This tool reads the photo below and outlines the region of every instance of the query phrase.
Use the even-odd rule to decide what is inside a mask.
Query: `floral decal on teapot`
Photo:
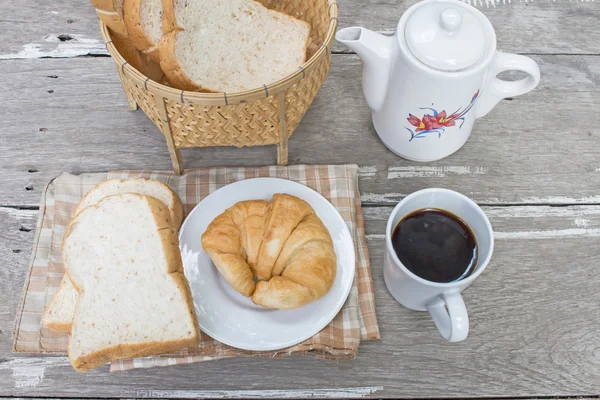
[[[439,112],[432,108],[419,108],[422,110],[430,110],[432,114],[426,113],[421,119],[409,113],[408,122],[417,129],[405,128],[410,132],[411,136],[409,142],[416,138],[423,138],[432,133],[437,134],[439,139],[447,127],[455,126],[457,121],[461,121],[459,127],[462,127],[464,121],[464,117],[471,109],[474,105],[479,95],[479,89],[474,95],[469,103],[464,109],[460,110],[460,109],[448,116],[445,110]]]

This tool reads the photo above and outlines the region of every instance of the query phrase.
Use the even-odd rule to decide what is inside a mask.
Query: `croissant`
[[[297,197],[285,194],[275,194],[270,202],[260,200],[239,202],[214,219],[202,236],[202,246],[226,281],[237,291],[247,297],[251,297],[254,303],[268,308],[289,309],[298,308],[322,297],[330,290],[336,275],[336,256],[330,234],[310,205]]]

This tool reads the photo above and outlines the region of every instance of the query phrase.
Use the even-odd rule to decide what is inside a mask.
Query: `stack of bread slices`
[[[172,86],[184,90],[211,92],[238,92],[262,87],[273,83],[296,71],[305,62],[310,30],[308,23],[285,14],[272,10],[253,0],[91,0],[101,20],[117,34],[125,35],[136,48],[158,63]]]
[[[70,333],[68,352],[71,363],[76,370],[85,371],[115,360],[163,353],[197,345],[199,341],[199,330],[193,309],[191,293],[183,271],[177,232],[182,220],[183,209],[180,199],[169,187],[157,181],[134,178],[108,180],[96,186],[80,202],[63,238],[62,252],[65,274],[60,285],[43,314],[42,323],[51,330]]]

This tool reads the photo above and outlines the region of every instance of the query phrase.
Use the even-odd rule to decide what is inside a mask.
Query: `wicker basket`
[[[286,165],[288,157],[288,139],[295,130],[317,93],[328,73],[331,61],[331,45],[337,25],[338,7],[334,0],[259,0],[266,6],[306,21],[312,26],[307,53],[307,62],[292,74],[276,82],[248,91],[233,93],[206,93],[183,91],[156,82],[156,72],[150,78],[138,71],[133,65],[139,65],[139,61],[131,62],[117,50],[118,36],[111,37],[111,31],[101,23],[102,34],[108,50],[115,61],[130,108],[134,111],[139,106],[165,136],[174,171],[180,175],[183,171],[183,160],[179,149],[187,147],[277,145],[277,160],[279,165]]]

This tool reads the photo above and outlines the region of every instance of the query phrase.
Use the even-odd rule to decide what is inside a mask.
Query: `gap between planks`
[[[551,240],[573,238],[591,238],[600,237],[600,205],[592,206],[574,206],[564,207],[542,206],[482,206],[484,211],[492,223],[495,240]],[[373,207],[364,209],[364,215],[367,222],[367,240],[382,240],[386,237],[382,230],[392,210],[391,207]]]
[[[600,205],[583,206],[575,205],[566,207],[544,206],[482,206],[483,210],[490,219],[494,228],[494,235],[497,240],[520,240],[524,239],[541,240],[550,240],[568,238],[600,237]],[[378,226],[378,233],[369,233],[365,236],[370,240],[380,240],[386,238],[382,230],[392,209],[392,205],[385,207],[370,207],[364,208],[364,218],[368,225],[367,232],[372,231]],[[33,210],[22,210],[0,207],[0,216],[3,214],[16,221],[20,231],[33,232],[33,226],[22,224],[23,220],[34,221],[39,211]],[[542,219],[544,223],[539,223]]]
[[[483,201],[475,201],[479,206],[493,206],[504,207],[525,206],[532,207],[547,206],[554,207],[583,206],[594,206],[600,204],[600,196],[592,196],[576,198],[565,196],[549,196],[545,197],[525,197],[518,201],[504,202],[499,199],[490,199]],[[361,193],[361,203],[363,207],[387,207],[394,206],[405,197],[411,193],[389,192],[391,193]]]
[[[99,40],[95,39],[86,38],[81,35],[77,35],[73,34],[72,36],[79,39],[71,42],[58,43],[56,47],[48,50],[43,49],[40,43],[32,43],[24,44],[21,50],[16,53],[0,54],[0,60],[14,60],[31,59],[54,58],[96,57],[110,57],[110,53],[106,49],[104,43]],[[600,54],[594,53],[560,53],[516,52],[516,54],[528,56],[600,56]],[[349,49],[335,50],[330,53],[334,55],[355,55],[356,53]],[[375,32],[385,35],[390,36],[394,34],[395,30],[382,30]],[[56,38],[59,35],[51,35]]]

